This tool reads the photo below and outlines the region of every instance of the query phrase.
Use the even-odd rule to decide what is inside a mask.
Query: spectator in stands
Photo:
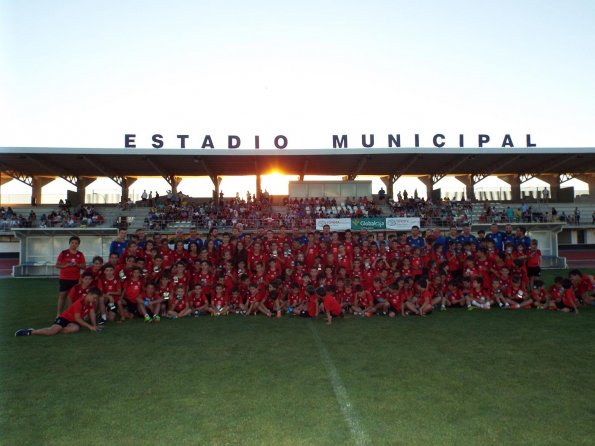
[[[378,196],[379,200],[384,200],[386,195],[386,191],[385,191],[382,186],[381,188],[378,192]]]

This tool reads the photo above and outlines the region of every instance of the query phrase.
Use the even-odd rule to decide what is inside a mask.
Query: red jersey
[[[83,288],[81,284],[76,284],[75,286],[71,288],[68,294],[68,296],[70,299],[72,303],[73,303],[86,296],[88,291],[91,287]]]
[[[85,273],[90,272],[93,276],[93,284],[96,284],[98,280],[101,276],[103,272],[103,268],[95,269],[94,268],[92,264],[91,266],[87,267],[83,272]]]
[[[124,298],[128,301],[134,303],[136,302],[137,297],[139,297],[142,291],[143,283],[142,279],[134,280],[131,278],[125,282],[123,286],[124,294]]]
[[[307,309],[309,316],[313,318],[317,316],[318,299],[316,295],[312,295],[308,297],[307,304]]]
[[[67,249],[60,252],[60,253],[57,259],[57,264],[69,264],[59,270],[59,278],[62,280],[80,280],[80,271],[79,264],[86,264],[85,258],[82,252],[78,251],[74,253]]]
[[[82,319],[86,318],[91,311],[94,311],[94,305],[91,303],[85,303],[84,298],[75,302],[69,306],[67,310],[60,314],[59,318],[60,317],[67,320],[71,322],[75,322],[75,315],[79,314]]]
[[[332,315],[336,317],[340,315],[342,311],[341,306],[335,297],[331,295],[327,294],[323,299],[323,301],[324,307],[326,311],[331,313]]]
[[[208,270],[206,273],[202,272],[196,273],[193,275],[192,284],[201,284],[204,294],[210,294],[213,281],[213,275]]]
[[[300,304],[304,301],[305,295],[304,296],[304,291],[298,289],[297,293],[292,292],[290,291],[287,296],[288,304],[290,306],[294,307]]]
[[[544,289],[533,289],[531,292],[531,298],[532,298],[534,302],[541,303],[545,303],[547,299],[547,291]]]
[[[178,294],[174,293],[171,299],[173,300],[174,304],[174,311],[178,312],[182,311],[187,307],[188,303],[187,297],[186,293],[184,293]]]
[[[219,308],[223,307],[227,305],[229,300],[227,293],[224,292],[220,295],[214,294],[211,299],[211,305]]]
[[[360,307],[365,308],[363,309],[370,307],[372,304],[372,299],[371,295],[368,291],[364,291],[359,297],[359,303]]]
[[[104,295],[108,295],[114,298],[114,301],[117,303],[119,300],[122,290],[121,284],[120,280],[116,277],[110,280],[105,277],[101,277],[99,280],[97,285],[98,287]]]
[[[562,298],[562,301],[565,306],[570,308],[574,308],[576,305],[576,297],[574,291],[571,289],[566,289]]]
[[[185,273],[181,276],[175,275],[172,276],[172,282],[174,286],[181,285],[186,289],[188,288],[190,281],[190,275],[187,270],[183,272]]]
[[[393,292],[389,292],[387,296],[387,298],[389,302],[393,309],[399,312],[402,310],[402,301],[398,291],[400,290],[396,290]]]
[[[418,303],[420,306],[428,304],[431,304],[432,300],[432,292],[428,289],[424,289],[426,290],[422,290],[418,298]]]
[[[385,300],[386,296],[384,289],[377,289],[373,288],[370,292],[375,303],[379,302],[383,302]]]
[[[207,303],[207,299],[205,295],[202,291],[199,293],[194,292],[196,291],[192,291],[189,295],[189,299],[191,306],[191,307],[195,309],[203,306]]]
[[[532,267],[530,268],[538,267],[540,266],[540,262],[541,258],[542,255],[540,250],[538,249],[534,250],[530,249],[527,254],[527,267]]]

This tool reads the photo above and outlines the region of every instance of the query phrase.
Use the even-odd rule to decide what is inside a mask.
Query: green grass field
[[[595,309],[584,309],[578,316],[547,311],[479,311],[451,310],[424,318],[380,318],[339,320],[329,328],[322,320],[247,318],[237,316],[163,321],[159,326],[138,321],[108,325],[103,335],[86,332],[70,336],[14,338],[16,328],[46,326],[53,320],[57,280],[0,280],[0,297],[3,307],[0,317],[0,445],[142,445],[155,444],[328,445],[359,444],[418,445],[505,444],[592,445],[595,441]]]

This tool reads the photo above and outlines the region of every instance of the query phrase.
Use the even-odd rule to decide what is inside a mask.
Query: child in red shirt
[[[323,304],[327,319],[327,325],[331,325],[333,317],[338,317],[343,315],[342,309],[340,304],[337,300],[335,296],[336,288],[333,284],[325,288],[327,289],[320,288],[317,292],[319,296],[323,298]]]
[[[52,336],[60,333],[69,334],[75,333],[79,331],[81,326],[95,332],[100,331],[102,327],[96,325],[94,306],[102,292],[97,288],[91,288],[84,297],[75,302],[65,311],[58,316],[50,327],[39,329],[28,328],[18,330],[15,334],[16,337],[35,335],[44,336]]]

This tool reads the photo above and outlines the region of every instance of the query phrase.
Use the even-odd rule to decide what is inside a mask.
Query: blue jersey
[[[495,233],[489,232],[491,233],[486,234],[485,239],[488,241],[493,241],[496,251],[501,252],[503,249],[504,233],[500,232]]]
[[[295,237],[294,236],[293,241],[297,241],[303,246],[307,244],[308,240],[307,236],[305,235],[300,235],[302,236]]]
[[[479,241],[474,235],[470,234],[468,236],[462,235],[458,236],[456,240],[458,242],[456,243],[461,243],[462,245],[469,244],[475,244],[476,247],[479,247]]]
[[[407,239],[407,244],[414,248],[418,247],[419,248],[423,248],[425,245],[425,240],[421,237],[414,238],[413,236],[408,236]]]
[[[446,239],[445,246],[447,249],[451,242],[455,244],[455,246],[458,241],[459,237],[460,236],[455,237],[447,236]]]
[[[504,247],[505,245],[510,243],[511,244],[514,246],[516,246],[516,238],[514,234],[510,233],[511,234],[505,233],[503,235],[503,243]]]
[[[187,239],[186,239],[184,243],[187,250],[187,248],[188,244],[193,242],[197,244],[198,248],[198,251],[202,250],[202,249],[204,245],[203,240],[199,238],[193,239],[189,239],[191,238]]]
[[[121,256],[124,252],[128,245],[128,241],[126,240],[122,242],[117,242],[119,241],[115,240],[111,242],[110,247],[110,251],[109,249],[110,254],[115,253],[119,255],[117,256]]]
[[[530,248],[531,241],[531,238],[527,236],[522,236],[524,237],[515,237],[515,247],[519,245],[523,245],[526,251],[527,250]]]
[[[447,241],[448,239],[443,236],[438,236],[440,237],[436,238],[432,244],[433,246],[437,244],[442,246],[443,248],[443,252],[445,252],[447,248]]]

